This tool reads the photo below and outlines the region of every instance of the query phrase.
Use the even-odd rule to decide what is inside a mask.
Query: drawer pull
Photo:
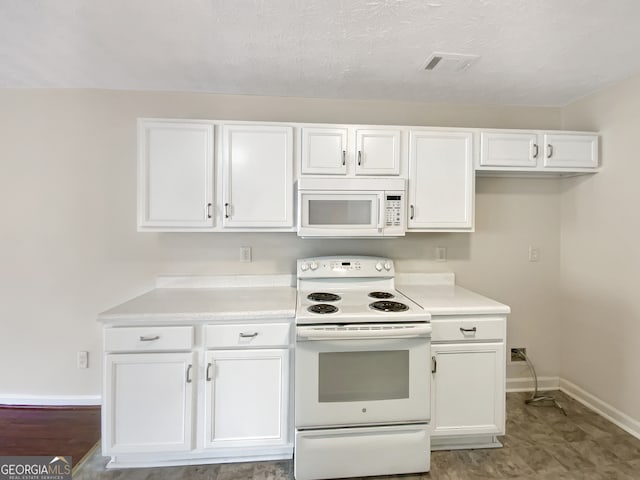
[[[186,381],[187,383],[191,383],[192,381],[191,373],[193,364],[189,364],[186,373]]]
[[[241,338],[254,338],[258,336],[258,332],[254,332],[252,333],[241,333],[239,334]]]
[[[160,338],[159,334],[155,336],[140,336],[139,339],[144,342],[151,341],[159,340]]]
[[[206,381],[210,381],[212,380],[211,371],[212,367],[212,363],[208,363],[207,365],[206,372]]]
[[[461,327],[460,330],[460,332],[464,334],[469,333],[476,333],[477,329],[476,327],[471,328],[467,329]]]

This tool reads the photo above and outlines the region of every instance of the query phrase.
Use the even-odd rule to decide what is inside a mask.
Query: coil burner
[[[409,308],[408,306],[402,303],[393,301],[377,301],[369,304],[369,308],[377,311],[392,312],[402,312],[408,310]]]
[[[392,293],[379,291],[369,292],[368,296],[372,298],[379,299],[387,299],[394,298],[394,296]]]
[[[342,300],[340,296],[336,294],[324,292],[314,292],[307,295],[307,299],[312,301],[323,302],[330,302]]]
[[[308,307],[307,310],[308,311],[312,313],[321,314],[330,314],[334,313],[338,311],[338,309],[336,306],[328,304],[315,304]]]

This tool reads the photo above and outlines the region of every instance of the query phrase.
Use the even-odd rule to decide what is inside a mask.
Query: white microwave
[[[397,178],[327,178],[303,177],[298,180],[298,235],[302,237],[396,237],[405,235],[406,218],[405,211],[406,195],[405,180]]]

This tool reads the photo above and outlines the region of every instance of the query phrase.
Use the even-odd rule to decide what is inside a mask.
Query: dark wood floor
[[[74,465],[78,463],[100,438],[100,407],[62,407],[44,408],[22,407],[0,407],[0,456],[17,455],[36,456],[40,455],[63,456],[72,456]]]

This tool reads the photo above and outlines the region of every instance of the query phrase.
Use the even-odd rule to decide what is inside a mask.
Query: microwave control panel
[[[404,200],[402,192],[385,192],[385,228],[395,227],[402,228],[403,226],[403,219],[404,215],[403,210]]]

